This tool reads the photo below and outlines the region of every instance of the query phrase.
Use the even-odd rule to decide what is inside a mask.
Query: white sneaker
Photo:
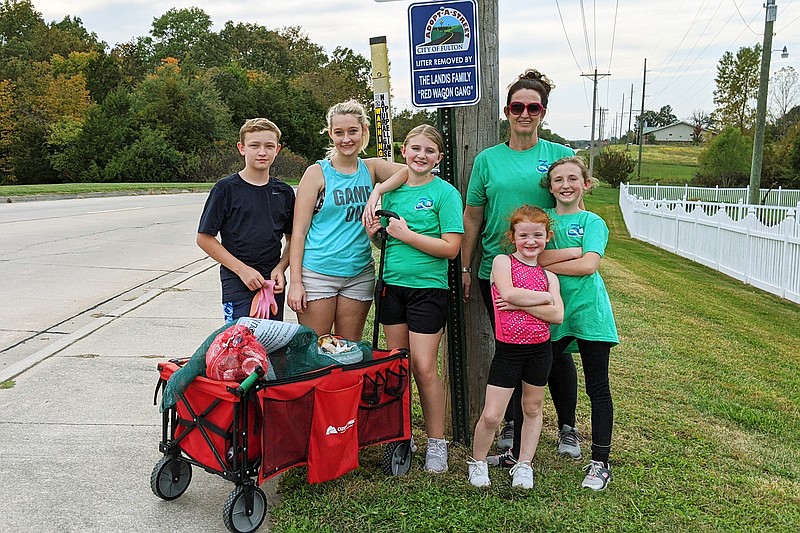
[[[534,473],[531,465],[526,462],[521,462],[514,465],[510,470],[510,474],[512,477],[512,488],[520,488],[528,490],[532,489],[534,485]]]
[[[467,461],[468,467],[468,477],[471,484],[476,487],[481,488],[489,487],[491,484],[488,474],[488,465],[486,461],[479,461],[472,459],[474,460]]]

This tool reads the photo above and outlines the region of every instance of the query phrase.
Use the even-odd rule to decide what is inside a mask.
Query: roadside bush
[[[614,188],[618,188],[620,184],[628,178],[635,168],[635,161],[624,152],[620,151],[610,151],[606,150],[597,157],[594,162],[594,172],[597,178],[606,182]]]
[[[737,127],[729,126],[709,142],[708,148],[699,155],[699,167],[695,184],[702,186],[710,186],[731,187],[746,186],[749,182],[750,169],[752,160],[752,140],[744,135]]]
[[[277,177],[283,180],[299,180],[310,163],[307,159],[300,155],[292,152],[289,148],[283,147],[279,153],[271,168],[271,172]]]

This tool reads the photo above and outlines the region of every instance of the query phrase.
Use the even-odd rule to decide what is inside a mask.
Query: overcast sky
[[[696,108],[709,113],[714,109],[713,94],[717,65],[724,52],[763,42],[765,11],[762,0],[499,0],[499,50],[501,98],[505,102],[505,89],[525,68],[537,68],[553,80],[557,87],[551,95],[546,123],[551,130],[569,139],[589,139],[592,103],[592,81],[581,74],[612,74],[598,82],[598,107],[607,108],[606,134],[618,130],[623,109],[622,129],[627,131],[632,87],[634,116],[641,106],[643,67],[647,57],[647,83],[645,109],[657,110],[669,104],[679,119],[689,118]],[[81,18],[85,27],[111,46],[149,33],[153,20],[172,8],[200,7],[212,18],[215,32],[227,21],[255,23],[273,30],[285,26],[301,26],[306,34],[329,53],[337,46],[346,46],[369,58],[369,37],[385,35],[389,47],[394,109],[411,107],[408,32],[408,0],[377,2],[373,0],[112,0],[32,0],[47,22],[61,20],[66,14]],[[773,49],[789,48],[789,59],[782,59],[780,51],[771,54],[771,73],[790,65],[800,72],[800,0],[777,0],[778,12],[774,26]]]

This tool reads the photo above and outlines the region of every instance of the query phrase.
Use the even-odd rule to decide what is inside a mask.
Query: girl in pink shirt
[[[490,368],[483,411],[475,429],[472,460],[468,461],[469,480],[475,487],[488,487],[490,483],[486,457],[515,386],[522,380],[523,388],[522,404],[524,417],[518,461],[511,470],[512,486],[531,490],[535,482],[531,463],[538,443],[542,425],[542,405],[544,390],[552,363],[549,324],[562,322],[564,309],[560,295],[558,278],[538,265],[538,257],[553,234],[547,214],[540,208],[524,205],[511,213],[510,228],[507,235],[515,250],[512,254],[495,256],[491,272],[491,285],[496,323],[496,350]]]

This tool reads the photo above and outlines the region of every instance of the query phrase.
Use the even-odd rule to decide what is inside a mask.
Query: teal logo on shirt
[[[584,227],[583,227],[576,223],[572,223],[567,231],[567,235],[571,237],[582,237],[584,234]]]
[[[537,171],[543,174],[546,174],[550,166],[550,163],[546,160],[544,160],[540,159],[537,167]]]
[[[422,197],[415,206],[415,210],[429,210],[433,208],[434,203],[432,199]]]

